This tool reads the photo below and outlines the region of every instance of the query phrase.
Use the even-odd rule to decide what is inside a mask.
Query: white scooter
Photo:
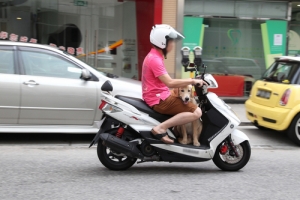
[[[241,122],[228,105],[215,94],[211,92],[207,92],[207,88],[217,88],[218,84],[211,74],[205,74],[205,68],[201,78],[207,82],[209,86],[195,87],[195,91],[199,101],[199,106],[203,111],[202,117],[203,127],[200,139],[201,146],[185,145],[178,143],[171,129],[167,129],[167,134],[176,141],[172,144],[166,144],[161,141],[154,138],[151,133],[151,128],[168,119],[173,116],[160,114],[151,109],[143,100],[127,96],[116,95],[112,96],[110,92],[114,90],[110,81],[106,81],[101,88],[104,98],[99,107],[104,113],[100,130],[91,143],[90,147],[98,142],[97,152],[99,159],[104,166],[112,170],[124,170],[129,168],[139,159],[139,163],[153,161],[176,162],[199,162],[211,160],[222,170],[231,171],[235,171],[241,169],[248,163],[251,153],[251,148],[249,142],[249,138],[242,132],[236,129]]]

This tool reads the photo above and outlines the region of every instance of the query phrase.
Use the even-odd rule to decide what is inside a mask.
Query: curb
[[[237,98],[231,97],[220,97],[225,103],[238,104],[244,104],[249,97],[235,97]]]
[[[254,126],[252,122],[241,122],[239,126]]]

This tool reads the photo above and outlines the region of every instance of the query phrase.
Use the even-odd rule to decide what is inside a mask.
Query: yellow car
[[[296,144],[300,145],[300,57],[283,56],[275,60],[275,61],[267,70],[263,75],[261,80],[256,81],[251,91],[250,98],[245,102],[247,118],[259,128],[267,128],[279,131],[283,131],[286,130],[288,135]]]

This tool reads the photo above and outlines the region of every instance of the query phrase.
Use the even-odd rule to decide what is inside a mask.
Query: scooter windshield
[[[207,88],[218,88],[218,83],[217,82],[211,74],[205,74],[204,76],[204,80],[208,82],[210,85],[209,84]]]

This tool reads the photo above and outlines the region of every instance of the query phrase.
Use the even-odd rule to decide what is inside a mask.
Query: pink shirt
[[[144,60],[142,68],[142,88],[143,98],[146,103],[151,107],[157,104],[159,104],[160,100],[165,100],[170,94],[169,88],[162,82],[160,80],[158,77],[162,75],[167,74],[167,72],[164,65],[163,60],[164,59],[160,52],[154,48],[153,47]]]

